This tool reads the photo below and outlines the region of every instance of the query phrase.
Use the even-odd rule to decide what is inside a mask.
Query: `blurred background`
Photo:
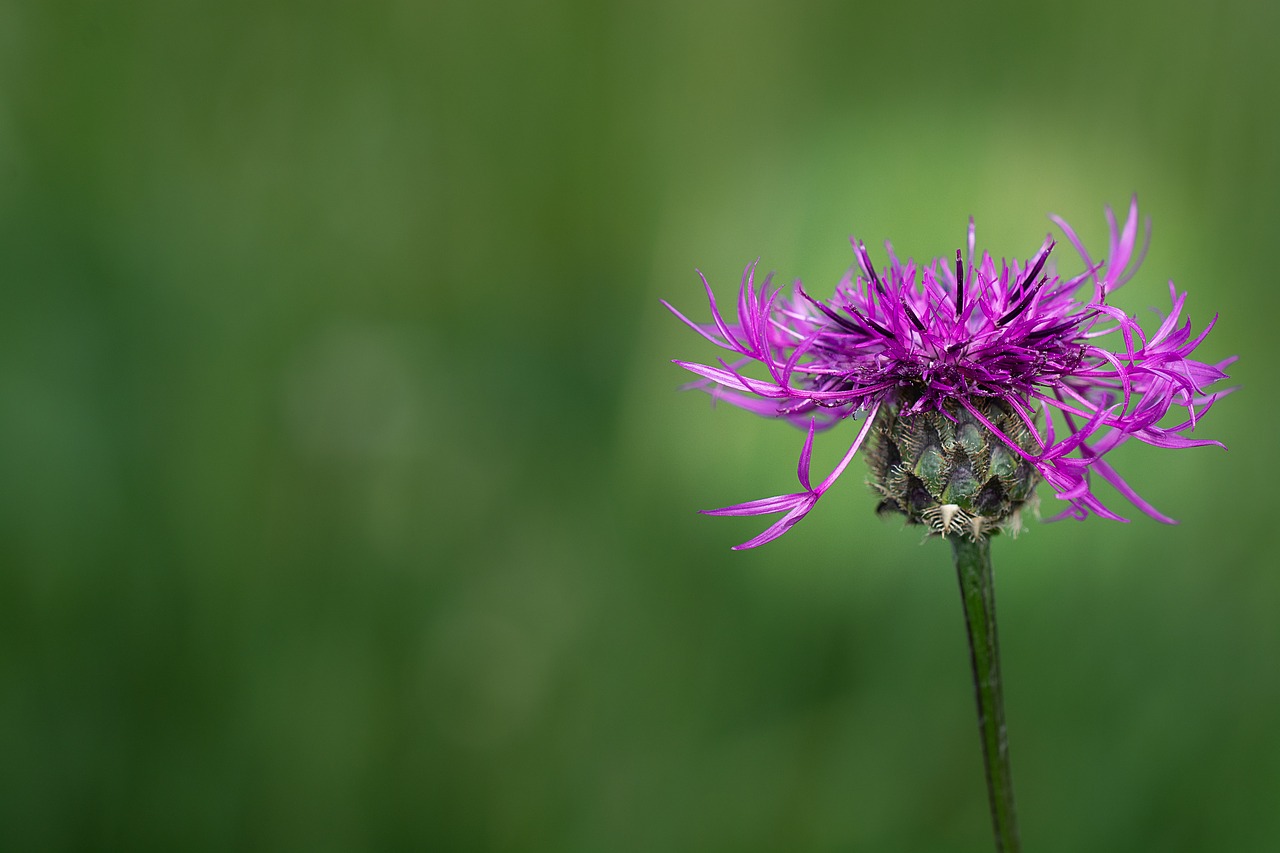
[[[983,851],[992,848],[960,607],[946,547],[874,516],[860,463],[790,536],[754,552],[728,550],[762,528],[760,519],[706,519],[695,510],[792,490],[802,433],[683,392],[675,357],[706,361],[714,352],[659,306],[665,297],[697,319],[708,317],[695,266],[727,297],[750,260],[826,295],[850,263],[849,234],[922,261],[960,246],[969,215],[993,254],[1028,257],[1059,213],[1094,247],[1106,248],[1104,210],[1137,195],[1155,227],[1144,270],[1116,300],[1132,313],[1168,306],[1167,279],[1186,289],[1196,329],[1222,314],[1202,357],[1242,356],[1231,372],[1244,389],[1217,406],[1200,431],[1230,446],[1173,452],[1126,445],[1115,466],[1180,524],[1045,523],[995,548],[1010,731],[1024,842],[1033,851],[1262,850],[1280,838],[1280,579],[1274,534],[1276,237],[1280,224],[1280,70],[1273,48],[1280,7],[1260,0],[1072,4],[757,2],[93,2],[0,3],[0,483],[0,850],[879,851]],[[815,471],[841,451],[834,433],[818,448]]]

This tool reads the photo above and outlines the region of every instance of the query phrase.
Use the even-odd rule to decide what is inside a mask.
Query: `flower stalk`
[[[997,853],[1018,853],[1021,849],[1014,801],[1003,700],[995,605],[995,596],[989,537],[980,536],[975,540],[962,536],[950,536],[967,627],[979,728]]]

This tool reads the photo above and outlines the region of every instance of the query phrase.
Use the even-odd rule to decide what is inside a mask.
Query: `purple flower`
[[[1197,335],[1182,317],[1186,296],[1170,285],[1171,309],[1152,330],[1108,303],[1109,296],[1132,277],[1146,248],[1134,259],[1138,217],[1135,197],[1122,229],[1109,208],[1110,243],[1107,256],[1095,263],[1069,225],[1051,217],[1085,262],[1083,273],[1060,279],[1049,259],[1056,243],[1050,235],[1027,263],[975,256],[975,228],[968,225],[968,261],[958,249],[953,264],[939,259],[922,268],[899,261],[887,243],[889,264],[877,271],[863,243],[853,241],[858,267],[845,275],[828,301],[814,299],[796,282],[788,295],[756,278],[755,262],[745,269],[738,298],[736,322],[726,318],[703,276],[714,322],[696,324],[667,304],[669,309],[709,341],[733,354],[712,364],[675,361],[700,378],[691,385],[755,414],[783,418],[808,430],[797,471],[803,491],[707,511],[715,515],[786,514],[765,531],[737,548],[755,547],[779,537],[797,523],[838,478],[867,437],[878,413],[909,423],[914,416],[943,417],[956,425],[980,424],[1043,479],[1068,506],[1056,518],[1097,516],[1124,521],[1093,494],[1090,477],[1095,471],[1141,511],[1163,522],[1175,523],[1138,495],[1103,458],[1130,438],[1159,447],[1180,448],[1221,443],[1186,437],[1217,399],[1233,389],[1211,390],[1233,358],[1212,365],[1190,358],[1218,318]],[[816,487],[810,486],[809,465],[814,434],[863,413],[865,418],[841,463]],[[988,416],[994,410],[1008,413],[1003,429]],[[1162,425],[1174,407],[1186,415],[1171,425]]]

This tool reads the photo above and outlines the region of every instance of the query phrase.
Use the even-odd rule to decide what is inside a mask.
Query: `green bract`
[[[881,409],[874,424],[868,460],[871,471],[870,486],[883,497],[876,512],[905,514],[908,524],[927,524],[936,534],[963,533],[975,538],[1003,529],[1016,533],[1020,526],[1020,510],[1034,499],[1034,489],[1040,479],[1032,465],[1017,454],[963,406],[949,405],[943,410],[911,411],[912,400],[907,398]],[[998,399],[979,399],[972,402],[978,413],[1032,456],[1037,452],[1036,439],[1020,417]]]

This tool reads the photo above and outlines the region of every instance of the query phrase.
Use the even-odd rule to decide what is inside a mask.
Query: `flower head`
[[[704,276],[713,322],[698,325],[667,305],[684,322],[731,355],[712,364],[675,361],[700,378],[691,385],[758,415],[783,418],[809,431],[799,463],[800,492],[707,511],[716,515],[786,514],[765,531],[737,548],[755,547],[782,535],[804,516],[844,470],[872,430],[880,430],[871,458],[883,504],[944,534],[965,525],[977,537],[998,528],[1029,498],[1036,481],[1043,479],[1068,506],[1055,518],[1097,516],[1124,521],[1092,492],[1091,475],[1096,472],[1141,511],[1161,521],[1174,523],[1138,495],[1102,457],[1131,438],[1158,447],[1178,448],[1221,443],[1186,437],[1218,398],[1232,389],[1212,390],[1234,358],[1212,365],[1190,358],[1218,318],[1197,335],[1182,314],[1186,296],[1170,284],[1171,308],[1152,330],[1107,302],[1111,294],[1132,277],[1146,248],[1134,259],[1138,218],[1136,197],[1122,229],[1109,208],[1110,245],[1106,256],[1095,263],[1067,222],[1051,218],[1084,261],[1083,273],[1060,278],[1050,257],[1056,243],[1050,235],[1026,263],[975,256],[975,228],[970,221],[966,253],[919,268],[910,260],[901,264],[887,243],[888,265],[878,270],[861,241],[852,241],[858,266],[845,275],[828,301],[811,297],[797,281],[787,294],[756,278],[755,262],[744,270],[734,320],[725,316]],[[926,435],[949,454],[958,446],[929,500],[905,498],[882,482],[895,477],[910,486],[916,464],[895,456],[913,432]],[[1012,464],[995,497],[978,481],[954,503],[940,503],[974,454],[955,443],[966,428]],[[810,486],[809,463],[814,434],[860,414],[866,417],[840,464],[817,488]],[[1176,407],[1184,416],[1165,426],[1166,416]],[[986,456],[982,476],[996,476]]]

